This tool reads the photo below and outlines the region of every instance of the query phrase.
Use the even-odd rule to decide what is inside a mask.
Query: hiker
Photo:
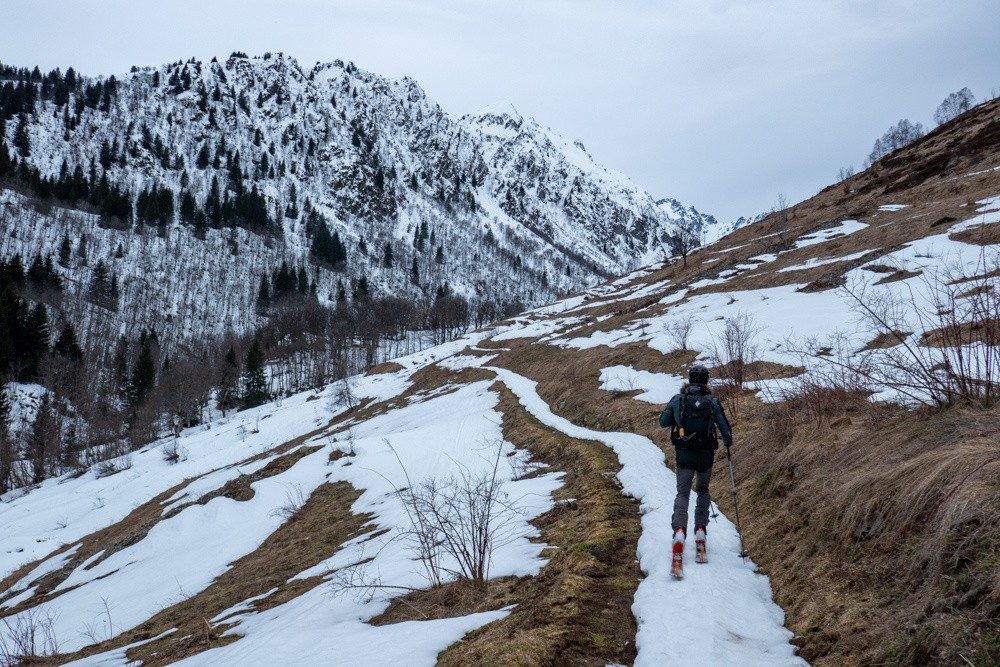
[[[715,451],[718,447],[717,428],[727,449],[732,445],[731,429],[721,404],[708,388],[709,372],[705,366],[697,364],[689,369],[689,382],[671,399],[659,418],[660,427],[671,427],[671,440],[675,447],[677,492],[672,519],[673,535],[673,570],[675,576],[680,577],[683,548],[688,521],[689,497],[693,482],[697,495],[694,519],[697,562],[706,562],[706,534],[711,500],[709,490]]]

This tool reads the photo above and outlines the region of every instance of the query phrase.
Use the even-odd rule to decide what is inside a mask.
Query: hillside
[[[0,553],[0,608],[7,638],[34,627],[40,654],[51,637],[61,654],[54,662],[80,665],[169,664],[803,664],[997,664],[1000,654],[998,398],[1000,235],[1000,100],[972,110],[816,197],[750,225],[676,263],[656,264],[356,377],[193,428],[98,469],[5,496],[0,517],[9,534]],[[725,460],[718,456],[712,488],[721,514],[709,526],[709,562],[675,582],[667,573],[673,454],[655,419],[696,358],[709,364],[737,436],[733,452],[743,533],[752,561],[741,561]],[[491,558],[466,560],[434,526],[440,517],[475,531],[477,515],[493,525]]]
[[[282,53],[255,58],[234,54],[224,62],[179,62],[102,79],[6,68],[0,74],[0,116],[6,116],[0,139],[41,204],[1,191],[2,257],[55,256],[65,236],[74,250],[62,272],[68,284],[86,290],[96,261],[103,260],[122,286],[115,323],[132,337],[143,327],[155,327],[168,341],[191,342],[200,337],[249,332],[261,323],[255,307],[261,277],[272,275],[283,262],[307,270],[310,286],[324,303],[334,303],[342,290],[349,295],[363,276],[374,292],[423,302],[444,286],[479,306],[538,305],[613,275],[668,256],[667,240],[677,219],[701,226],[714,220],[678,203],[666,210],[627,178],[598,164],[579,141],[568,141],[507,105],[458,118],[448,115],[411,79],[390,80],[340,61],[306,68]],[[316,239],[324,225],[343,250],[317,252]]]

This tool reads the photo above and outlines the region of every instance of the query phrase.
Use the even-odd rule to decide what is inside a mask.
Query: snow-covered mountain
[[[3,133],[11,154],[50,179],[78,173],[94,185],[104,178],[134,199],[144,191],[174,197],[151,211],[135,200],[135,216],[147,217],[144,235],[131,234],[136,225],[99,217],[56,209],[55,215],[9,194],[3,199],[4,254],[51,254],[62,235],[88,242],[80,263],[69,267],[69,281],[84,285],[97,259],[105,259],[123,286],[122,312],[146,309],[169,313],[180,336],[252,328],[259,278],[285,262],[306,267],[320,219],[344,243],[347,259],[335,272],[326,263],[308,270],[321,300],[334,299],[343,283],[348,293],[363,275],[377,292],[424,299],[444,285],[472,300],[537,304],[668,255],[664,242],[675,216],[628,179],[599,165],[578,142],[569,142],[508,106],[458,118],[450,117],[411,79],[390,80],[339,61],[306,68],[282,54],[251,58],[236,53],[224,62],[180,62],[101,80],[73,75],[71,84],[39,75],[28,80],[41,92],[31,111],[10,118]],[[205,298],[225,305],[211,313],[190,304]],[[201,295],[179,305],[169,294]],[[19,76],[6,72],[12,87]]]
[[[716,233],[721,226],[717,219],[711,215],[701,213],[692,206],[686,206],[673,198],[663,198],[656,202],[658,210],[670,220],[672,225],[677,225],[689,230],[705,243],[709,243],[725,235]]]

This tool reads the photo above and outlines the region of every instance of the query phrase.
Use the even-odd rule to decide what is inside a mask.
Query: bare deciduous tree
[[[680,218],[671,225],[670,233],[668,240],[671,250],[674,255],[680,255],[683,261],[683,265],[686,269],[686,261],[687,257],[693,250],[701,245],[701,234],[696,221],[689,218]]]
[[[960,90],[949,94],[941,103],[934,114],[934,121],[939,125],[943,124],[953,119],[972,108],[976,103],[975,98],[971,91],[967,86]]]
[[[921,123],[912,123],[907,119],[901,119],[896,125],[888,129],[883,136],[876,140],[872,151],[868,157],[866,166],[870,166],[883,157],[921,138],[925,133]]]

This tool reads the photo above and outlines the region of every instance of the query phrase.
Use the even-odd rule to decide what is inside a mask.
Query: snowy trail
[[[671,665],[807,665],[805,661],[794,655],[794,648],[789,642],[793,635],[784,626],[784,613],[772,600],[768,578],[755,573],[755,564],[739,559],[739,538],[734,525],[721,515],[709,528],[709,564],[694,564],[693,540],[689,540],[685,552],[685,579],[675,582],[670,575],[671,514],[676,487],[674,474],[666,467],[663,452],[648,438],[630,433],[609,433],[583,428],[553,413],[535,390],[538,383],[505,369],[490,367],[515,395],[526,410],[544,424],[574,438],[598,441],[613,449],[623,467],[618,476],[625,492],[641,501],[642,531],[638,546],[639,564],[646,577],[638,586],[632,609],[638,622],[636,667]],[[716,480],[716,492],[725,480]]]

